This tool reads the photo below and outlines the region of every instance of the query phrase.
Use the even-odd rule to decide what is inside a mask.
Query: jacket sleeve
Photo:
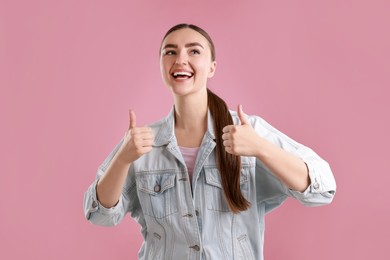
[[[122,143],[122,140],[114,149],[98,169],[96,179],[89,187],[84,196],[84,214],[86,219],[93,224],[104,226],[114,226],[120,223],[128,211],[134,216],[137,214],[139,205],[135,180],[133,167],[129,167],[128,175],[121,195],[117,204],[113,207],[107,208],[100,204],[97,198],[96,187],[99,180],[105,172],[114,156]]]
[[[336,189],[336,185],[334,177],[329,164],[319,156],[311,149],[293,140],[270,125],[264,120],[256,116],[251,116],[250,121],[255,130],[260,136],[277,145],[286,151],[291,153],[302,159],[305,163],[308,169],[310,180],[310,184],[304,192],[295,191],[290,189],[272,175],[270,171],[263,165],[261,161],[257,160],[256,167],[256,176],[260,171],[263,176],[255,177],[259,180],[257,182],[262,190],[258,196],[261,200],[267,202],[270,210],[281,204],[288,195],[298,200],[303,204],[307,206],[318,206],[331,203],[334,197]]]

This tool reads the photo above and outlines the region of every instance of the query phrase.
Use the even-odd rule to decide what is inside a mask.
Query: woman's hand
[[[261,138],[255,131],[247,119],[242,109],[242,105],[239,105],[237,110],[238,116],[241,122],[241,125],[229,125],[223,128],[223,133],[222,137],[226,152],[236,155],[243,156],[257,156],[260,146],[259,142]]]
[[[136,116],[134,111],[130,110],[129,115],[129,127],[124,136],[122,145],[119,150],[117,154],[117,160],[121,161],[122,163],[129,164],[136,160],[145,154],[151,151],[154,140],[154,137],[152,129],[148,127],[136,127]]]

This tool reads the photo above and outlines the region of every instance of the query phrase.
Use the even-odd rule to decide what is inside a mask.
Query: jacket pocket
[[[162,243],[160,234],[154,233],[152,239],[147,242],[150,243],[150,248],[148,251],[148,258],[146,259],[154,260],[158,260],[162,259],[162,252],[161,243]]]
[[[243,236],[238,237],[238,244],[239,242],[242,258],[244,260],[253,260],[255,259],[251,248],[250,243],[249,243],[246,235],[241,235]]]
[[[163,218],[177,212],[178,208],[176,192],[176,173],[137,173],[136,175],[138,194],[143,212],[146,215],[158,218]]]
[[[205,178],[206,186],[205,184],[206,196],[206,203],[209,210],[221,211],[226,212],[230,211],[228,204],[226,200],[222,186],[221,180],[221,176],[218,169],[215,167],[205,167]],[[246,199],[248,199],[249,185],[249,167],[242,167],[240,175],[240,186],[241,192]]]

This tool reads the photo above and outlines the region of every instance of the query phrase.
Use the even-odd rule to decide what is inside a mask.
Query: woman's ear
[[[214,61],[211,63],[210,70],[208,76],[208,78],[212,78],[214,75],[216,69],[217,63],[218,62]]]

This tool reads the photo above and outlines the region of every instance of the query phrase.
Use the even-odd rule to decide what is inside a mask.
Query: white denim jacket
[[[249,209],[238,214],[232,214],[229,210],[222,188],[220,173],[216,166],[215,153],[215,141],[213,121],[209,111],[208,116],[208,129],[203,139],[195,164],[192,181],[189,176],[174,134],[174,109],[166,118],[150,126],[154,130],[155,138],[152,151],[132,163],[118,203],[114,208],[105,208],[98,201],[96,195],[96,183],[104,173],[121,144],[122,140],[99,168],[96,179],[85,193],[84,202],[85,217],[93,224],[107,226],[118,225],[128,211],[140,225],[144,241],[139,252],[139,259],[144,260],[170,259],[209,260],[221,259],[263,260],[264,220],[265,214],[278,206],[288,197],[294,197],[307,206],[315,206],[327,204],[332,201],[336,188],[335,180],[328,164],[310,149],[296,142],[275,129],[262,119],[256,116],[249,116],[248,120],[259,135],[302,159],[308,166],[311,185],[303,193],[291,190],[282,183],[255,157],[242,157],[241,190],[244,196],[252,205]],[[231,111],[234,123],[238,125],[239,119],[235,112]],[[194,190],[190,190],[190,180]]]

